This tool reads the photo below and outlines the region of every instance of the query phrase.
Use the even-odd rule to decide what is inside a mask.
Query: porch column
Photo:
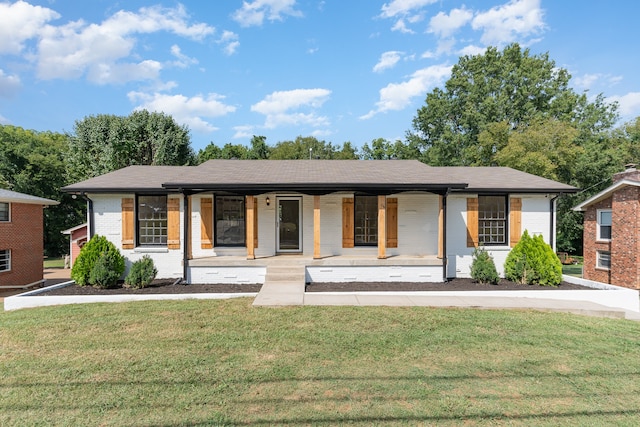
[[[438,229],[438,253],[437,257],[441,259],[444,257],[444,250],[443,245],[444,241],[444,216],[443,201],[444,197],[441,195],[439,198],[439,206]]]
[[[386,259],[386,196],[380,194],[378,197],[378,259]]]
[[[255,204],[253,195],[246,196],[246,235],[247,257],[250,260],[255,259],[254,242],[254,232],[255,228],[254,225],[255,217],[254,208]]]
[[[320,219],[320,195],[314,195],[314,251],[313,258],[317,259],[321,258],[321,253],[320,238],[321,234]]]

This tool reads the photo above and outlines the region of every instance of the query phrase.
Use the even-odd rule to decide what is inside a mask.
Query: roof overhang
[[[613,193],[623,188],[631,186],[636,187],[640,187],[640,182],[636,181],[628,180],[622,180],[615,183],[604,190],[600,192],[571,209],[577,211],[586,211],[586,208],[593,204],[597,203],[608,198],[612,196]]]

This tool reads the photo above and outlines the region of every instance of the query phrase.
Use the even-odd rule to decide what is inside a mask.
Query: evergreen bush
[[[505,278],[512,281],[522,284],[536,284],[546,286],[556,286],[562,282],[562,266],[560,260],[549,245],[544,242],[542,235],[531,237],[526,230],[525,230],[519,242],[510,252],[505,262]]]
[[[120,253],[113,243],[109,242],[107,238],[103,236],[95,235],[84,245],[73,265],[71,272],[71,278],[80,286],[93,285],[90,276],[92,271],[102,254],[106,253],[113,254],[113,257],[109,260],[102,261],[103,268],[107,262],[113,263],[114,274],[118,272],[118,278],[121,276],[125,269],[124,257]]]
[[[96,287],[104,289],[115,287],[124,270],[124,258],[119,253],[111,251],[106,251],[101,253],[96,262],[91,270],[89,277],[89,283]],[[123,266],[122,270],[118,267],[121,260]]]
[[[136,261],[133,263],[129,272],[125,279],[125,285],[131,288],[138,289],[146,287],[153,281],[156,276],[157,272],[152,259],[148,255],[144,255],[141,259]]]
[[[471,275],[472,279],[483,284],[490,284],[497,285],[499,278],[494,261],[487,251],[483,248],[476,248],[473,253],[473,260],[471,266]]]

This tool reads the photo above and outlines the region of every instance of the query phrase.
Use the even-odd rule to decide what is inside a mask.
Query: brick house
[[[626,170],[614,175],[612,185],[574,208],[574,210],[584,212],[584,257],[583,278],[591,280],[640,290],[640,173],[634,165],[628,165]]]
[[[469,277],[473,251],[480,244],[490,252],[501,275],[506,257],[525,229],[553,246],[555,234],[555,203],[557,196],[578,191],[574,187],[508,168],[498,167],[431,167],[414,160],[211,160],[197,166],[132,166],[65,187],[61,190],[87,198],[87,221],[90,235],[97,234],[108,238],[127,259],[127,266],[145,255],[152,257],[161,278],[180,278],[189,283],[264,283],[266,272],[263,259],[278,259],[284,263],[298,262],[305,266],[307,281],[421,281],[442,282],[455,277]]]
[[[43,237],[44,228],[43,217],[43,207],[59,204],[58,202],[51,200],[3,189],[0,189],[0,288],[16,288],[32,286],[43,280],[43,270],[42,266],[44,250]]]

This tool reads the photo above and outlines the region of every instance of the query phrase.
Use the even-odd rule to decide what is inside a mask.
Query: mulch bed
[[[306,292],[349,292],[366,291],[375,292],[386,291],[391,292],[396,291],[500,291],[507,290],[511,291],[528,290],[592,290],[593,288],[563,282],[557,287],[548,287],[533,285],[522,285],[502,279],[498,285],[484,285],[468,279],[457,278],[444,283],[379,282],[314,283],[306,284]],[[121,287],[110,289],[100,289],[89,286],[80,287],[76,285],[72,285],[38,294],[43,296],[64,295],[102,295],[133,294],[170,294],[193,293],[228,293],[259,292],[262,284],[191,284],[187,285],[175,284],[175,279],[163,279],[154,281],[150,287],[139,289],[132,289]]]

